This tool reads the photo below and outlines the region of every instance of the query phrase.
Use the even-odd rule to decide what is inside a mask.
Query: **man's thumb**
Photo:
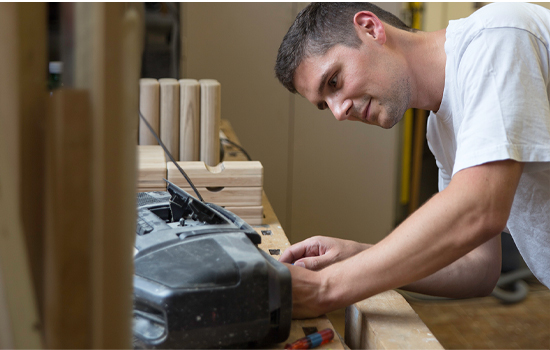
[[[325,256],[318,256],[316,257],[312,257],[304,258],[297,260],[294,264],[295,266],[304,267],[309,270],[315,270],[313,271],[319,270],[327,266],[327,262],[328,262]]]

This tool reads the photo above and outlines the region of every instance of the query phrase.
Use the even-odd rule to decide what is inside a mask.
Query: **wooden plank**
[[[211,166],[217,165],[220,161],[220,152],[219,137],[221,114],[221,86],[219,82],[213,79],[203,79],[199,81],[201,88],[201,104],[200,111],[201,117],[200,156],[200,160]]]
[[[399,293],[392,290],[374,296],[349,306],[346,310],[346,325],[345,338],[348,346],[353,349],[444,349],[439,342],[406,301]]]
[[[194,79],[179,79],[180,87],[180,140],[179,161],[199,161],[200,157],[200,85],[198,81]]]
[[[138,90],[135,83],[139,81],[142,39],[139,34],[141,26],[139,12],[135,5],[118,3],[98,3],[88,4],[76,3],[75,7],[86,6],[91,25],[76,41],[91,58],[88,65],[76,65],[89,70],[90,80],[81,82],[84,88],[89,89],[92,105],[92,159],[93,215],[92,226],[93,236],[91,244],[92,254],[92,273],[90,277],[92,282],[92,348],[131,348],[132,285],[133,265],[133,241],[135,236],[136,198],[135,194],[136,174],[136,160],[135,133],[137,129],[138,101]],[[75,26],[79,25],[80,19],[76,17]]]
[[[187,174],[195,186],[211,186],[234,187],[247,187],[245,186],[260,187],[263,185],[263,168],[260,161],[232,161],[219,163],[217,166],[209,166],[203,162],[178,162],[178,164]],[[186,180],[173,163],[169,162],[167,166],[168,180],[181,187],[189,187]]]
[[[205,187],[195,186],[200,194],[206,202],[210,202],[222,206],[256,206],[261,205],[261,199],[262,187]],[[194,196],[195,196],[194,192],[191,187],[185,187],[179,186],[185,191]]]
[[[0,165],[0,257],[0,347],[9,348],[43,348],[41,337],[37,297],[41,289],[33,286],[33,263],[41,267],[42,217],[43,193],[42,184],[43,164],[40,158],[43,154],[40,149],[35,149],[36,145],[42,146],[43,137],[41,133],[44,117],[46,92],[45,75],[47,71],[45,42],[46,24],[46,8],[44,4],[0,3]],[[29,232],[34,226],[37,230]],[[34,141],[29,138],[38,137]],[[32,153],[37,156],[33,160]]]
[[[179,159],[179,144],[180,122],[180,100],[180,93],[179,89],[180,85],[176,79],[164,78],[159,80],[160,88],[160,138],[161,140],[175,159]]]
[[[160,129],[160,84],[156,79],[148,78],[143,78],[139,80],[140,91],[139,89],[139,109],[144,117],[151,126],[157,135],[159,135]],[[139,145],[158,145],[158,143],[154,136],[147,127],[144,122],[140,120],[139,123]]]
[[[91,252],[92,190],[91,167],[92,145],[90,131],[92,125],[89,97],[86,90],[67,90],[61,89],[54,92],[50,100],[51,108],[47,126],[46,169],[46,231],[44,264],[45,273],[44,334],[48,348],[90,348],[92,343],[91,322],[92,289],[90,276],[91,272]]]

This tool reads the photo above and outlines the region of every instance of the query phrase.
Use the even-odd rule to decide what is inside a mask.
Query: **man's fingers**
[[[324,268],[329,265],[330,265],[330,257],[326,255],[321,255],[323,256],[314,257],[310,257],[302,258],[294,262],[295,267],[296,266],[305,267],[306,269],[315,271],[320,270]]]
[[[280,262],[293,263],[298,260],[304,257],[315,257],[321,255],[321,243],[317,237],[313,237],[305,240],[301,242],[295,244],[286,249],[283,253],[279,259]]]
[[[297,244],[291,246],[285,250],[279,259],[280,262],[290,263],[294,263],[297,260],[304,256],[306,250],[306,246],[301,243],[297,243]]]

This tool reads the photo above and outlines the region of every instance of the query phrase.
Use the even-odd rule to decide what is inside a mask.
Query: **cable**
[[[205,202],[201,196],[196,188],[190,179],[184,171],[177,163],[158,136],[155,132],[142,114],[141,111],[138,111],[140,116],[142,120],[151,132],[155,138],[162,147],[165,152],[169,158],[174,164],[187,181],[190,185],[201,202]]]
[[[243,148],[239,145],[232,141],[226,138],[221,138],[220,141],[224,141],[227,142],[232,145],[239,149],[247,158],[250,162],[252,160],[251,158],[244,148]]]
[[[520,268],[504,274],[502,274],[498,281],[496,286],[491,294],[494,297],[506,303],[516,303],[525,299],[529,290],[529,285],[522,279],[528,278],[533,276],[532,272],[527,268]],[[501,287],[512,285],[513,282],[513,290],[509,291]]]

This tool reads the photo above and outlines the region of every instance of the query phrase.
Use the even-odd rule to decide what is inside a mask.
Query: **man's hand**
[[[360,243],[354,241],[328,237],[317,236],[309,238],[286,249],[278,261],[288,263],[292,263],[296,266],[304,267],[310,270],[318,271],[334,263],[348,258],[359,253],[372,245]]]

